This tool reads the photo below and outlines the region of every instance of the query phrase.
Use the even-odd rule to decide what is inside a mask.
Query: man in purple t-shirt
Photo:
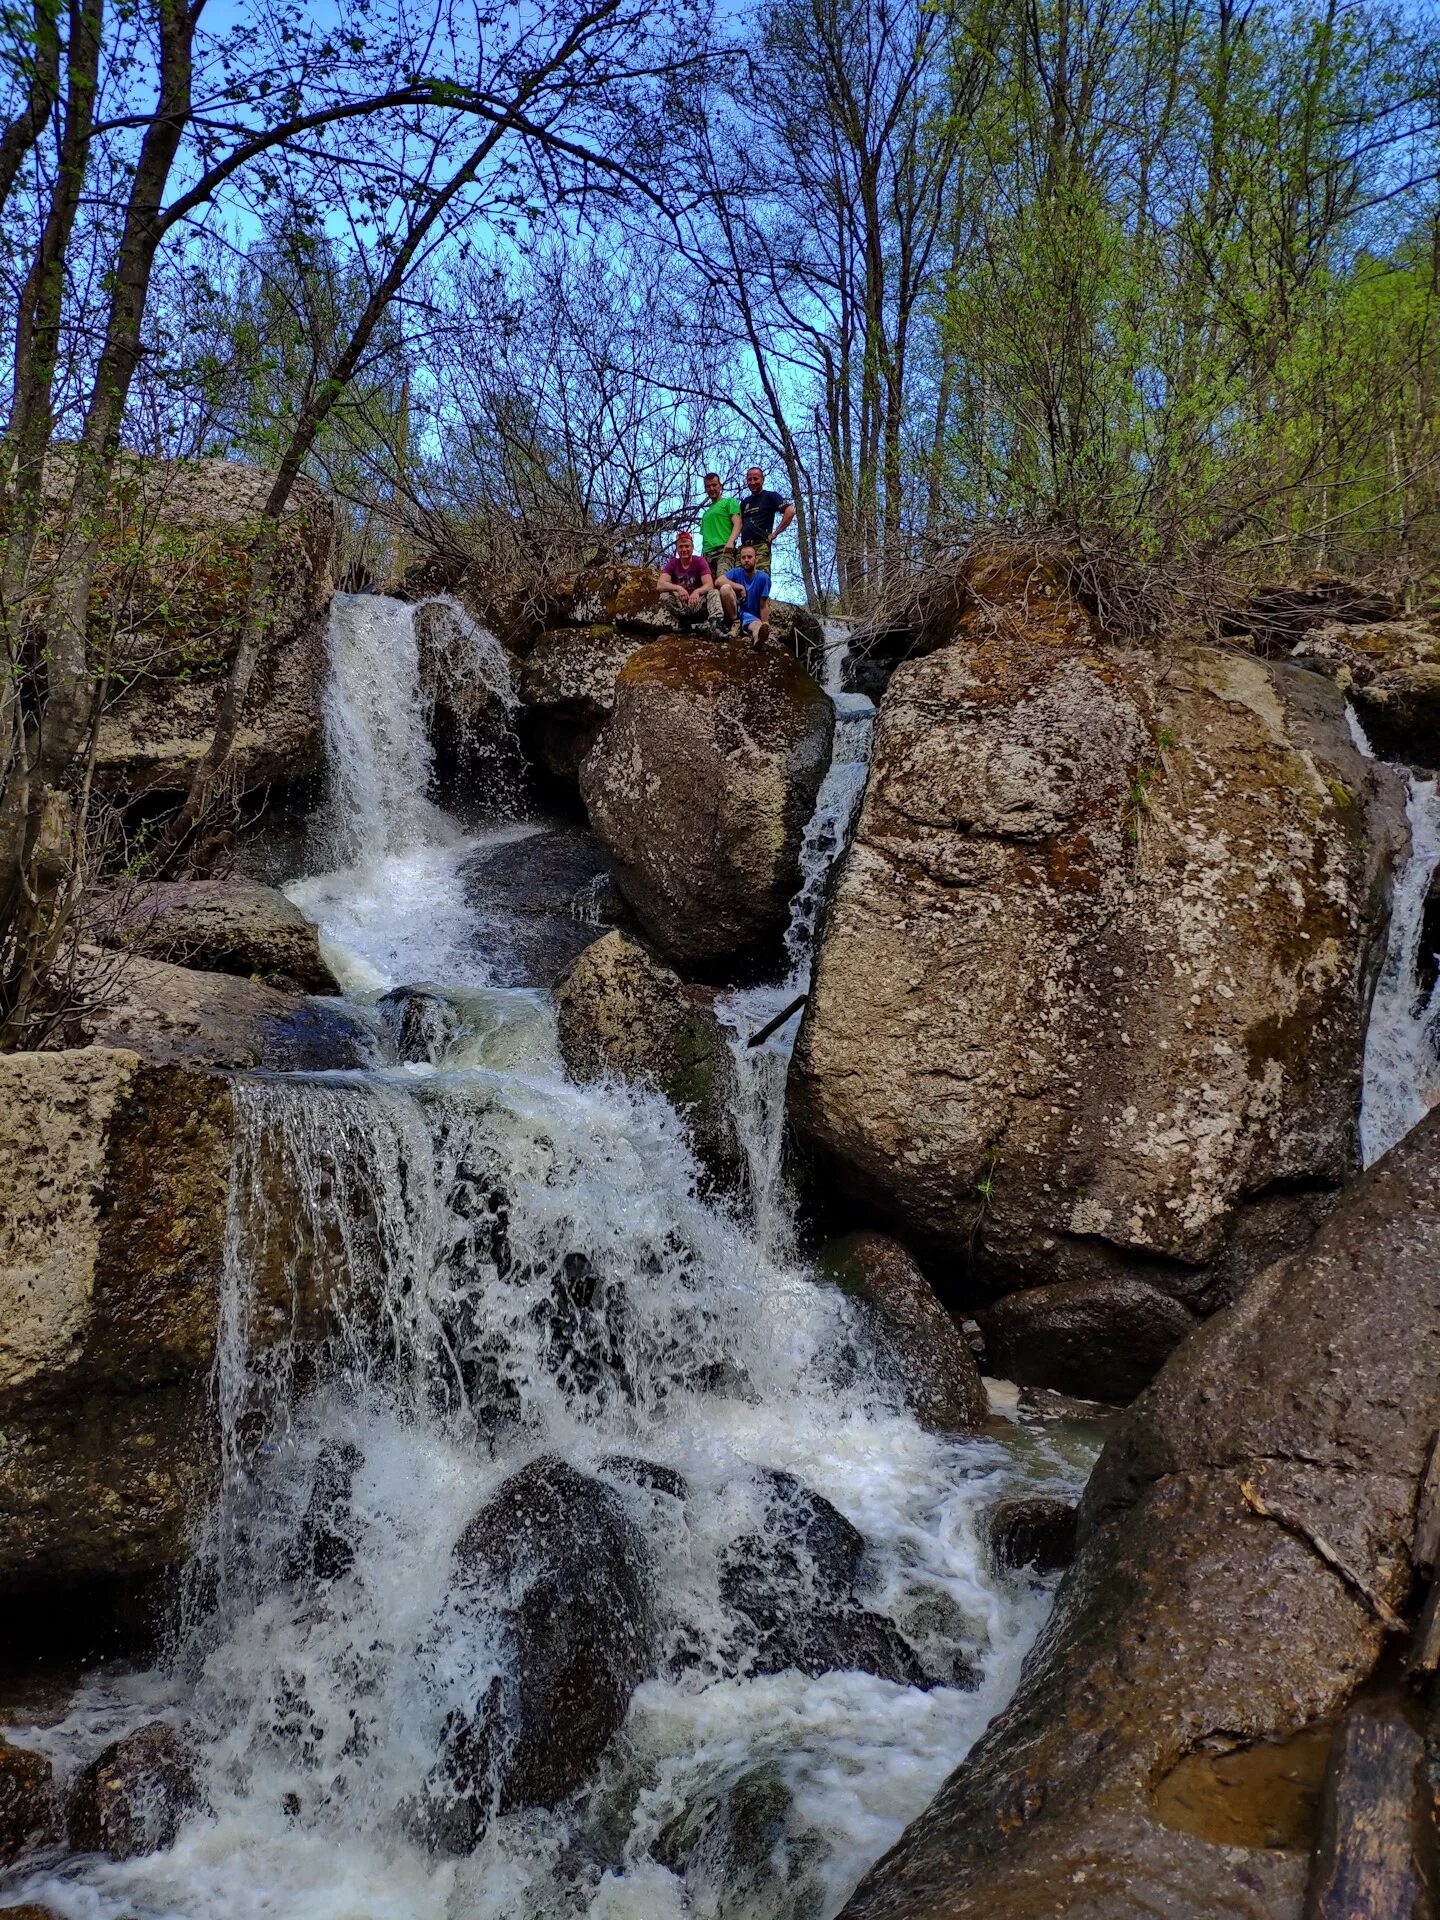
[[[694,553],[693,535],[683,531],[677,536],[675,553],[658,569],[657,584],[662,604],[672,605],[683,626],[707,620],[718,629],[724,625],[724,610],[707,561]]]

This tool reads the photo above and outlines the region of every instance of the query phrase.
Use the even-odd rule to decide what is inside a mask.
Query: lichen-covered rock
[[[674,610],[658,591],[654,567],[614,564],[593,568],[550,587],[542,597],[541,606],[545,626],[614,627],[642,635],[673,632],[678,624]]]
[[[0,1590],[144,1571],[183,1558],[185,1513],[206,1465],[194,1441],[196,1385],[212,1361],[232,1136],[229,1090],[218,1077],[186,1069],[149,1067],[132,1053],[99,1048],[0,1057],[0,1564]]]
[[[112,644],[110,692],[99,726],[95,775],[98,789],[124,801],[142,793],[183,790],[213,731],[218,696],[240,638],[259,514],[274,476],[267,470],[220,459],[165,461],[121,460],[102,531],[92,610],[95,655]],[[297,781],[318,764],[322,735],[320,699],[324,678],[323,611],[332,589],[337,515],[330,497],[303,478],[295,486],[280,534],[270,624],[236,743],[231,775],[240,791]],[[47,472],[47,489],[61,497],[65,463],[63,454]]]
[[[1177,1345],[1198,1324],[1194,1314],[1177,1299],[1136,1276],[1118,1273],[1019,1289],[976,1314],[985,1340],[986,1365],[991,1374],[1024,1385],[1041,1385],[1119,1406],[1128,1403],[1153,1377]]]
[[[150,883],[130,896],[99,907],[95,935],[104,944],[191,968],[257,979],[280,990],[297,993],[336,994],[340,989],[321,953],[316,929],[279,889],[239,878]]]
[[[645,635],[603,624],[549,629],[539,636],[525,664],[520,686],[531,738],[539,762],[557,779],[575,781],[613,707],[616,678],[630,657],[645,641]]]
[[[493,1605],[507,1649],[504,1674],[459,1722],[453,1724],[422,1815],[433,1841],[453,1851],[465,1851],[480,1838],[493,1794],[500,1813],[523,1807],[553,1806],[582,1784],[624,1720],[632,1692],[654,1667],[653,1622],[641,1563],[642,1545],[613,1490],[554,1456],[542,1456],[504,1482],[462,1534],[453,1556],[457,1595],[466,1595],[485,1612]]]
[[[963,1335],[940,1304],[920,1268],[901,1245],[881,1234],[863,1230],[828,1243],[816,1261],[820,1273],[861,1305],[886,1372],[898,1382],[918,1420],[932,1430],[959,1432],[977,1429],[987,1417],[988,1403],[975,1358]]]
[[[898,669],[882,707],[864,809],[830,905],[789,1085],[795,1127],[923,1249],[948,1258],[955,1290],[972,1302],[1018,1285],[1128,1275],[1207,1308],[1259,1265],[1258,1248],[1297,1243],[1354,1168],[1365,1011],[1386,923],[1385,885],[1400,830],[1397,784],[1352,747],[1337,688],[1313,675],[1198,646],[1137,657],[1077,637],[1078,611],[1050,604],[1038,627],[1016,618]]]
[[[14,1744],[0,1736],[0,1868],[9,1864],[28,1846],[47,1834],[54,1821],[55,1805],[52,1762],[44,1755]]]
[[[684,965],[711,966],[761,952],[782,933],[798,880],[800,843],[829,759],[835,717],[830,700],[793,658],[776,648],[758,650],[679,635],[633,653],[617,679],[614,711],[580,773],[581,788],[593,825],[615,859],[619,884],[647,932],[666,956]]]
[[[314,1071],[362,1066],[373,1056],[372,1035],[362,1019],[342,1004],[309,999],[227,973],[213,973],[131,953],[117,958],[105,984],[104,1003],[82,1017],[86,1037],[102,1045],[132,1049],[151,1062],[237,1069],[264,1068],[277,1071]]]
[[[1081,1505],[1080,1551],[1011,1704],[843,1911],[852,1920],[1147,1920],[1300,1919],[1314,1831],[1301,1823],[1280,1839],[1235,1834],[1236,1789],[1176,1792],[1229,1758],[1251,1767],[1251,1795],[1259,1795],[1269,1755],[1271,1785],[1283,1784],[1292,1743],[1325,1730],[1373,1670],[1388,1636],[1367,1590],[1395,1610],[1407,1606],[1416,1495],[1440,1416],[1440,1113],[1433,1114],[1349,1189],[1307,1249],[1270,1269],[1183,1346],[1112,1434]],[[1339,1573],[1310,1542],[1323,1539],[1352,1576]]]
[[[739,1154],[729,1121],[730,1059],[726,1034],[702,995],[686,987],[677,975],[624,933],[615,930],[586,947],[556,988],[555,1003],[560,1051],[568,1073],[582,1084],[610,1074],[660,1091],[681,1114],[700,1160],[719,1178],[729,1181],[738,1174]]]
[[[172,1847],[185,1818],[199,1803],[200,1796],[193,1754],[184,1736],[167,1722],[155,1721],[112,1743],[81,1772],[71,1793],[67,1812],[70,1847],[76,1852],[101,1852],[120,1862]]]

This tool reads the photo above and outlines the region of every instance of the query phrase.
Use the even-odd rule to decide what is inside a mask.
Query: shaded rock
[[[550,629],[539,636],[527,660],[521,682],[530,739],[540,764],[556,778],[574,782],[613,708],[615,683],[621,669],[645,639],[644,635],[603,625]]]
[[[311,1491],[289,1562],[290,1578],[310,1578],[326,1583],[343,1577],[353,1565],[354,1555],[351,1522],[351,1504],[354,1475],[362,1463],[360,1451],[349,1443],[325,1443],[318,1457]]]
[[[1031,1567],[1041,1575],[1068,1567],[1074,1560],[1078,1511],[1072,1503],[1054,1497],[1038,1496],[1013,1498],[999,1502],[985,1515],[985,1532],[995,1565],[1005,1571]]]
[[[1422,620],[1384,620],[1372,625],[1346,625],[1335,620],[1312,629],[1290,649],[1290,657],[1330,677],[1349,694],[1373,747],[1382,758],[1395,759],[1432,769],[1440,765],[1440,629]]]
[[[112,1743],[81,1772],[71,1792],[67,1813],[70,1847],[76,1852],[103,1852],[114,1860],[126,1860],[171,1847],[186,1816],[198,1806],[200,1800],[194,1757],[184,1736],[168,1723],[156,1721]]]
[[[1112,1434],[1081,1504],[1079,1558],[1061,1586],[1051,1624],[1028,1660],[1018,1693],[927,1811],[861,1885],[844,1914],[1017,1920],[1064,1913],[1072,1920],[1201,1920],[1222,1912],[1246,1920],[1299,1920],[1309,1864],[1309,1833],[1236,1847],[1232,1820],[1180,1814],[1166,1783],[1196,1756],[1249,1753],[1331,1723],[1376,1665],[1386,1638],[1377,1614],[1296,1529],[1322,1537],[1358,1579],[1395,1609],[1407,1606],[1416,1494],[1440,1410],[1440,1112],[1429,1117],[1347,1191],[1307,1248],[1270,1269],[1185,1343]],[[1240,1490],[1247,1484],[1290,1525],[1255,1513]]]
[[[817,1258],[818,1271],[863,1306],[884,1366],[903,1387],[907,1401],[921,1423],[936,1431],[971,1431],[983,1423],[988,1413],[988,1404],[975,1356],[958,1328],[940,1305],[923,1273],[902,1246],[880,1234],[861,1231],[829,1243]]]
[[[241,879],[150,883],[132,897],[101,907],[95,934],[103,945],[125,949],[190,968],[259,979],[267,985],[293,993],[337,994],[341,990],[321,954],[316,927],[276,888]]]
[[[552,986],[558,976],[610,923],[629,916],[613,883],[611,863],[603,847],[584,826],[555,826],[478,851],[465,865],[466,899],[482,920],[481,936],[499,984]]]
[[[808,1912],[823,1896],[820,1886],[807,1889],[808,1870],[821,1848],[817,1837],[791,1834],[793,1793],[775,1767],[757,1767],[733,1780],[721,1790],[700,1799],[666,1825],[649,1848],[652,1857],[683,1878],[691,1891],[721,1902],[719,1913]],[[808,1890],[811,1900],[799,1904]]]
[[[1051,604],[1037,627],[1011,622],[899,668],[883,703],[860,823],[831,898],[788,1086],[794,1126],[870,1204],[894,1219],[966,1304],[1025,1283],[1135,1278],[1207,1308],[1258,1269],[1257,1246],[1298,1243],[1354,1168],[1366,1006],[1386,927],[1386,884],[1400,832],[1397,782],[1358,755],[1346,733],[1340,691],[1319,677],[1206,648],[1171,645],[1162,657],[1129,655],[1073,635],[1079,611]]]
[[[86,1037],[97,1044],[134,1050],[152,1063],[291,1072],[352,1068],[370,1063],[374,1053],[373,1035],[361,1017],[339,1002],[327,1003],[280,992],[259,982],[221,973],[208,973],[133,954],[115,964],[105,1004],[82,1019]]]
[[[653,1624],[642,1572],[642,1546],[613,1491],[555,1457],[542,1457],[508,1479],[468,1526],[453,1551],[457,1592],[494,1605],[511,1652],[507,1672],[463,1725],[454,1725],[428,1797],[431,1829],[439,1843],[458,1851],[476,1843],[492,1804],[502,1813],[523,1806],[553,1806],[583,1783],[625,1717],[632,1692],[653,1668]]]
[[[422,599],[414,611],[421,691],[430,706],[430,736],[441,767],[468,766],[482,753],[499,745],[511,728],[519,663],[499,637],[457,598],[441,595]]]
[[[1184,1304],[1144,1281],[1119,1274],[1026,1288],[1010,1294],[977,1315],[985,1340],[987,1369],[994,1375],[1020,1384],[1043,1386],[1115,1405],[1126,1405],[1153,1377],[1177,1345],[1196,1327],[1196,1317]]]
[[[629,936],[616,931],[588,945],[556,988],[555,1003],[560,1051],[568,1073],[582,1084],[610,1074],[658,1090],[680,1112],[699,1158],[716,1177],[729,1181],[738,1175],[739,1156],[729,1120],[730,1056],[725,1032],[705,1000]]]
[[[783,932],[798,879],[800,843],[829,760],[835,715],[830,701],[793,659],[775,647],[758,651],[679,635],[637,650],[618,676],[613,714],[581,771],[580,787],[596,831],[615,859],[618,882],[646,931],[667,956],[683,963],[712,965],[759,952]]]
[[[1261,652],[1276,653],[1296,643],[1298,639],[1328,626],[1356,626],[1389,621],[1397,611],[1394,594],[1375,583],[1314,570],[1292,581],[1268,583],[1253,590],[1241,602],[1223,611],[1219,624],[1222,633],[1247,636]]]
[[[633,1456],[614,1455],[602,1458],[597,1464],[597,1471],[608,1477],[683,1501],[688,1495],[688,1485],[683,1475],[676,1470],[659,1463]]]
[[[144,793],[182,792],[211,737],[218,698],[240,638],[260,510],[275,475],[267,470],[220,459],[156,461],[121,455],[102,530],[91,614],[95,658],[113,641],[111,692],[99,724],[95,776],[98,789],[123,801]],[[320,702],[325,672],[323,613],[333,587],[336,517],[334,502],[304,478],[296,482],[281,529],[272,594],[273,612],[239,731],[230,773],[239,791],[296,782],[318,765],[323,734]],[[47,493],[54,486],[58,503],[68,461],[62,451],[47,461]]]
[[[28,1846],[47,1836],[53,1826],[55,1815],[52,1763],[43,1755],[16,1745],[0,1736],[0,1866],[8,1865]]]
[[[545,626],[567,625],[584,627],[609,626],[647,636],[674,630],[678,624],[674,610],[658,593],[655,568],[617,564],[593,568],[550,586],[543,595],[540,608]]]
[[[864,1607],[854,1594],[864,1551],[864,1537],[831,1503],[786,1472],[764,1470],[769,1500],[764,1532],[737,1537],[721,1554],[720,1592],[727,1605],[746,1619],[757,1637],[751,1671],[764,1675],[795,1669],[812,1677],[834,1671],[864,1671],[902,1685],[922,1687],[932,1684],[914,1650],[891,1620]]]

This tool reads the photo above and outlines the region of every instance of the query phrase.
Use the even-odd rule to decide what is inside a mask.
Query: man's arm
[[[787,501],[782,504],[781,515],[772,535],[772,539],[785,531],[795,517],[795,509],[793,503]]]
[[[662,565],[656,570],[657,586],[658,591],[662,596],[668,593],[676,593],[680,591],[678,584]]]
[[[741,517],[738,511],[731,516],[731,523],[730,532],[727,544],[727,550],[734,551],[737,547],[740,535]]]

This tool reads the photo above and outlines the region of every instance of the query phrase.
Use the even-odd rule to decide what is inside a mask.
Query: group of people
[[[763,470],[754,466],[746,472],[746,491],[738,498],[725,494],[720,475],[710,472],[703,480],[708,504],[700,520],[700,550],[697,554],[693,532],[677,534],[675,552],[658,569],[658,587],[663,600],[671,600],[683,626],[706,625],[717,637],[730,639],[736,628],[757,647],[769,640],[770,563],[772,542],[788,528],[795,515],[794,506],[779,493],[765,488]]]

